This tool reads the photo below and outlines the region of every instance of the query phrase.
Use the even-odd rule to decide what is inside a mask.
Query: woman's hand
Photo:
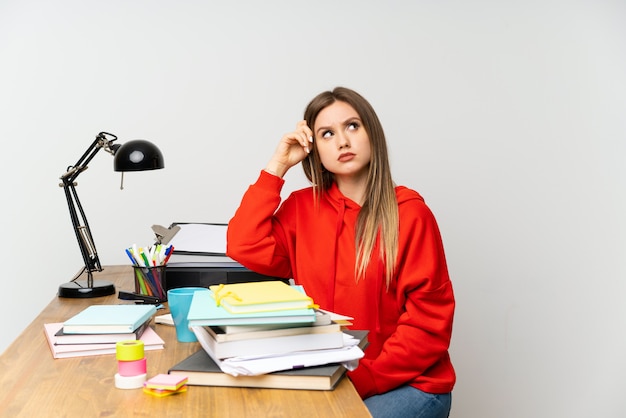
[[[313,140],[312,131],[307,125],[305,119],[297,123],[295,131],[285,134],[281,139],[272,158],[266,167],[267,171],[282,178],[290,168],[303,160],[310,152]]]

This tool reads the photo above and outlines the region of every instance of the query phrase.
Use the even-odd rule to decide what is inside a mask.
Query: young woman
[[[339,87],[320,94],[310,102],[295,130],[283,136],[272,158],[255,183],[249,187],[228,227],[227,254],[250,269],[268,275],[294,279],[323,309],[354,317],[353,328],[369,330],[369,345],[357,368],[348,374],[373,416],[408,417],[448,417],[455,374],[448,354],[455,303],[439,230],[434,217],[418,193],[403,186],[395,186],[391,176],[384,132],[377,116],[369,102],[353,90]],[[280,194],[286,171],[300,162],[312,186],[292,193],[282,204]]]

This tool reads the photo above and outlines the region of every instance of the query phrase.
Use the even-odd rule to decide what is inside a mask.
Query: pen
[[[163,245],[162,244],[160,248],[159,259],[159,264],[162,265],[165,259],[166,255],[167,247]]]
[[[131,252],[137,261],[137,265],[140,266],[142,265],[141,258],[136,244],[134,244],[133,243]]]
[[[146,267],[150,267],[150,263],[145,253],[145,252],[142,251],[142,248],[139,249],[140,253],[140,254],[145,264],[143,265]]]
[[[135,267],[137,264],[134,258],[129,249],[125,249],[125,251],[131,261],[131,262]]]
[[[136,279],[140,289],[136,289],[139,293],[147,295],[152,295],[152,293],[149,287],[145,281],[143,276],[139,269],[135,269]]]
[[[154,266],[160,265],[160,256],[161,244],[159,244],[155,246],[154,253],[152,258]]]
[[[155,266],[156,266],[155,255],[156,250],[156,246],[151,246],[148,251],[149,259],[152,260],[152,265]]]
[[[165,265],[168,261],[172,254],[174,250],[174,248],[171,244],[168,248],[169,251],[166,250],[166,256],[163,262],[163,265]]]
[[[136,249],[134,251],[131,247],[130,252],[133,257],[135,261],[136,266],[140,267],[143,266],[143,263]]]

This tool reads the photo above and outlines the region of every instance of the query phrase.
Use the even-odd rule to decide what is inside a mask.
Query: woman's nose
[[[338,150],[339,149],[348,148],[350,147],[350,143],[348,138],[346,134],[345,133],[341,133],[337,135]]]

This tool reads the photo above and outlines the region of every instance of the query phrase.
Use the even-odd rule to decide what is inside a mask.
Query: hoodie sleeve
[[[400,251],[396,276],[397,282],[395,301],[402,308],[397,323],[387,325],[395,328],[384,341],[378,354],[361,360],[358,368],[349,374],[359,394],[364,398],[391,390],[405,384],[410,384],[430,393],[446,393],[452,390],[456,378],[450,362],[448,352],[451,336],[455,303],[439,230],[434,217],[423,201],[415,199],[408,204],[400,206]]]
[[[227,255],[253,271],[267,275],[286,278],[291,277],[291,269],[288,255],[285,244],[285,236],[281,226],[273,216],[281,201],[280,192],[284,184],[284,180],[263,170],[255,183],[248,188],[242,199],[241,204],[228,224],[227,233]]]

